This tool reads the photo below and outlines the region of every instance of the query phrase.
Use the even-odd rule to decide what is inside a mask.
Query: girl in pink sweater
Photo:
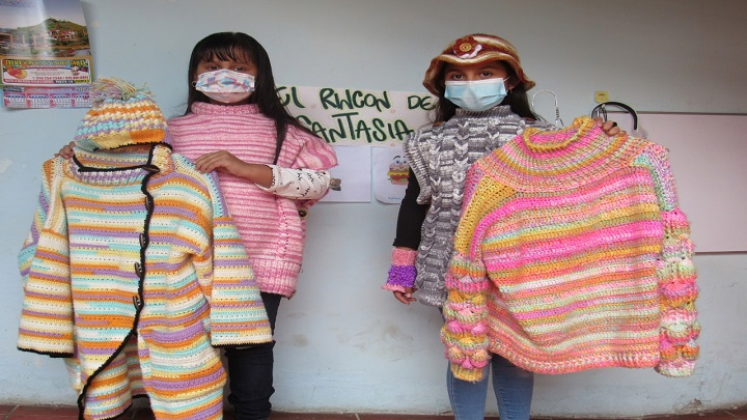
[[[245,33],[223,32],[210,35],[197,43],[192,52],[188,72],[188,100],[186,113],[168,121],[174,151],[193,160],[201,172],[217,171],[221,190],[243,240],[273,331],[281,298],[294,295],[303,255],[305,236],[305,217],[310,207],[328,192],[331,178],[328,170],[338,164],[332,147],[303,127],[283,106],[277,94],[270,61],[267,52],[255,39]],[[271,411],[270,397],[273,393],[273,342],[266,344],[226,349],[230,382],[229,402],[235,407],[235,420],[259,420],[268,418]],[[59,153],[64,156],[72,156],[72,149],[66,146]]]
[[[222,191],[245,245],[273,330],[281,297],[289,298],[294,294],[302,260],[305,236],[305,217],[310,206],[328,192],[330,180],[328,169],[338,164],[332,147],[306,129],[285,110],[277,94],[270,61],[267,52],[255,39],[243,33],[213,33],[196,44],[190,59],[188,74],[188,101],[186,114],[169,120],[174,150],[195,161],[198,170],[206,172],[217,170]],[[227,349],[231,392],[228,398],[234,407],[236,420],[256,420],[269,418],[271,410],[270,397],[274,391],[272,384],[274,342],[269,344]]]

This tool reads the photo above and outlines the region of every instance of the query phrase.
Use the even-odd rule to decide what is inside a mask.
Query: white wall
[[[456,37],[473,32],[495,33],[511,40],[519,49],[527,75],[538,83],[537,89],[552,89],[557,93],[565,122],[594,108],[593,91],[608,90],[611,100],[624,102],[641,111],[747,113],[747,8],[742,0],[520,0],[229,0],[208,2],[200,0],[84,0],[97,74],[119,76],[139,84],[147,82],[167,116],[183,113],[187,60],[193,44],[209,33],[228,30],[244,31],[256,37],[270,52],[278,84],[424,92],[420,81],[431,58]],[[379,288],[386,276],[397,207],[375,203],[365,204],[320,204],[310,212],[306,262],[296,297],[281,304],[277,338],[275,407],[283,411],[437,413],[449,411],[444,382],[446,365],[438,338],[441,317],[434,308],[401,305]],[[747,304],[747,253],[697,255],[700,288],[701,358],[695,376],[685,379],[667,379],[649,370],[608,369],[561,376],[537,377],[533,415],[593,417],[681,413],[747,404]],[[0,271],[4,292],[0,296],[0,402],[74,404],[62,361],[17,351],[15,345],[22,293],[15,257],[30,224],[38,192],[40,163],[71,138],[85,110],[0,111],[0,189],[2,216]],[[540,103],[539,111],[548,118],[554,112]],[[490,398],[489,409],[495,413],[494,398]]]

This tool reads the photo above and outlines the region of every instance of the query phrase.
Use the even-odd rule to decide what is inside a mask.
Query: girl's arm
[[[256,184],[263,190],[285,198],[300,200],[311,200],[322,199],[329,189],[332,178],[328,170],[298,169],[285,168],[275,165],[266,165],[270,168],[272,175],[272,180],[269,186]]]
[[[386,284],[382,288],[393,292],[395,299],[406,305],[415,300],[412,295],[415,290],[414,285],[416,274],[416,270],[414,265],[417,254],[417,249],[421,239],[421,228],[426,216],[428,205],[418,204],[416,200],[420,192],[420,187],[414,174],[410,169],[407,188],[399,210],[394,247],[392,251],[392,260]]]
[[[243,161],[227,151],[223,150],[205,154],[194,160],[197,169],[202,173],[207,173],[216,170],[221,170],[242,178],[244,178],[262,187],[268,187],[272,184],[273,178],[272,170],[266,165],[249,163]]]

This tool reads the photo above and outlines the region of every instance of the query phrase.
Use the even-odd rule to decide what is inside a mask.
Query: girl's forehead
[[[469,64],[446,63],[444,69],[448,71],[454,70],[471,69],[477,69],[494,68],[505,69],[506,67],[503,62],[499,61],[487,61],[484,62]]]
[[[232,49],[224,49],[218,50],[208,51],[202,56],[200,60],[201,62],[222,61],[232,61],[248,63],[252,63],[251,55],[246,51],[235,48]]]

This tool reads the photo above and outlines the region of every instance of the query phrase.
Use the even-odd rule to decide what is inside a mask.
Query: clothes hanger
[[[534,103],[535,97],[540,93],[546,92],[552,95],[554,99],[555,111],[555,118],[554,127],[557,129],[564,127],[565,125],[560,117],[560,114],[558,104],[557,96],[553,91],[549,90],[539,90],[532,95],[532,100],[531,107],[533,111],[535,110]],[[547,122],[542,116],[535,112],[538,117],[544,121]]]
[[[631,107],[623,103],[619,102],[605,102],[598,105],[591,111],[590,115],[593,119],[601,114],[604,121],[607,121],[607,107],[616,107],[622,109],[632,115],[633,121],[633,130],[635,133],[638,129],[638,116],[636,111]]]

